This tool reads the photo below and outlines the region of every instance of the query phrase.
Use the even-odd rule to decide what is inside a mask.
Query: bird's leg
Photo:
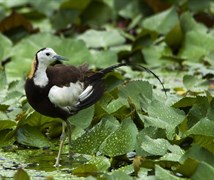
[[[60,161],[60,157],[62,152],[63,147],[66,136],[65,131],[66,122],[64,120],[62,123],[62,132],[60,138],[60,144],[58,153],[54,167],[55,166],[56,167],[60,166],[59,161]]]
[[[73,154],[73,152],[71,150],[72,142],[71,137],[71,133],[72,127],[69,121],[70,120],[66,120],[68,134],[69,146],[69,157],[72,158]]]

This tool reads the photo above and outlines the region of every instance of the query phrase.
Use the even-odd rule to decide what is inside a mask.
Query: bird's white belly
[[[75,110],[75,108],[79,102],[79,97],[83,91],[84,90],[83,83],[79,82],[75,82],[77,83],[70,83],[69,86],[60,87],[56,86],[56,85],[51,88],[49,92],[48,96],[51,102],[57,107],[59,107],[67,111],[74,110]]]

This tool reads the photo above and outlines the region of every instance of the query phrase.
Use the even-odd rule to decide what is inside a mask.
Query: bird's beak
[[[68,58],[58,55],[57,55],[53,56],[54,61],[55,60],[60,60],[58,61],[63,60],[68,60]]]

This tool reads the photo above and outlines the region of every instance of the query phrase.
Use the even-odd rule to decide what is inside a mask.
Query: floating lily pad
[[[51,142],[46,138],[45,137],[36,127],[34,127],[27,125],[25,125],[18,128],[16,133],[17,139],[17,141],[21,144],[28,146],[36,147],[40,148],[47,147],[51,146]]]
[[[136,141],[136,137],[138,133],[138,131],[135,125],[132,120],[128,118],[128,119],[123,120],[123,121],[120,127],[117,129],[107,137],[100,147],[100,152],[111,157],[112,157],[125,154],[133,150],[134,150],[135,145]]]

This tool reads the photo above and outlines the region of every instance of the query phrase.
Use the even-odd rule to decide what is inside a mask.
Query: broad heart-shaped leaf
[[[118,0],[114,2],[114,6],[115,10],[116,10],[120,11],[118,12],[120,16],[126,19],[131,19],[133,20],[139,12],[140,11],[143,9],[139,8],[139,3],[136,1],[122,0]]]
[[[109,156],[112,157],[125,154],[133,150],[134,150],[135,145],[136,141],[136,137],[138,133],[138,131],[135,125],[131,119],[129,118],[124,120],[123,119],[121,126],[117,129],[111,134],[107,137],[100,147],[100,151],[101,153]]]
[[[54,11],[59,8],[60,4],[59,2],[55,1],[50,1],[49,3],[45,3],[41,1],[32,1],[30,2],[32,5],[36,10],[37,11],[42,13],[49,17],[52,15],[53,15],[53,11]]]
[[[136,154],[144,157],[153,155],[157,156],[162,156],[161,159],[161,160],[170,161],[179,162],[179,160],[183,154],[183,152],[180,147],[176,145],[172,145],[165,139],[164,138],[163,130],[157,128],[151,127],[149,127],[144,129],[138,134],[137,138],[136,149]]]
[[[193,159],[199,162],[202,161],[203,161],[211,165],[212,166],[214,166],[214,155],[210,152],[196,144],[194,144],[191,148],[187,150],[180,160],[181,165],[182,164],[189,158]]]
[[[61,123],[62,121],[61,119],[57,118],[53,118],[42,115],[39,113],[33,110],[30,112],[31,111],[27,111],[27,117],[22,119],[18,123],[17,127],[22,126],[26,124],[31,126],[34,127],[41,127],[47,125],[45,124],[57,123]]]
[[[123,97],[124,98],[131,98],[132,102],[134,103],[137,108],[141,110],[143,107],[143,109],[145,108],[146,109],[148,105],[151,101],[153,97],[152,86],[148,82],[144,81],[143,81],[137,80],[139,81],[131,81],[124,86],[121,86],[119,90],[119,96]],[[142,102],[142,107],[141,105]]]
[[[194,143],[195,143],[206,149],[210,152],[214,153],[214,147],[213,134],[214,136],[213,129],[214,121],[209,119],[207,117],[205,118],[199,119],[201,120],[187,131],[187,135],[192,136],[190,137],[194,138]]]
[[[172,161],[179,162],[185,151],[184,150],[179,147],[181,146],[175,145],[171,145],[168,147],[168,151],[167,154],[166,154],[159,159],[161,160],[168,161]]]
[[[109,51],[95,51],[91,50],[91,53],[93,58],[89,59],[88,62],[90,64],[92,64],[96,66],[97,67],[101,68],[105,68],[112,65],[117,63],[117,56],[116,52],[108,50]]]
[[[7,38],[7,37],[0,33],[0,61],[4,60],[9,57],[11,56],[11,52],[12,44],[11,40]]]
[[[214,165],[214,158],[213,154],[201,147],[195,144],[191,147],[191,148],[187,150],[180,160],[181,167],[178,167],[177,172],[178,172],[187,176],[191,176],[194,172],[197,172],[197,167],[200,162],[204,162],[208,164],[213,167]]]
[[[182,13],[180,17],[180,22],[182,29],[184,32],[193,31],[197,31],[206,32],[207,30],[207,28],[201,23],[196,22],[196,21],[193,17],[191,12],[187,11],[187,12]]]
[[[210,120],[207,118],[201,118],[203,119],[199,119],[201,120],[187,131],[187,135],[198,135],[209,136],[214,137],[214,129],[213,131],[214,124],[214,120]]]
[[[148,116],[145,116],[145,127],[152,126],[159,128],[166,129],[166,134],[169,139],[172,140],[175,135],[175,128],[185,119],[185,115],[184,112],[178,109],[172,108],[174,107],[169,107],[168,105],[163,102],[157,101],[158,100],[153,100],[148,108]]]
[[[158,165],[155,165],[155,175],[156,179],[171,180],[177,180],[181,179],[175,176],[173,176],[171,172],[165,169],[164,169]]]
[[[179,108],[189,107],[193,106],[193,103],[194,105],[196,101],[196,97],[184,97],[178,101],[174,103],[172,107]]]
[[[7,80],[6,79],[6,75],[5,71],[0,69],[0,91],[6,90]],[[0,103],[1,101],[1,97],[2,91],[0,94]]]
[[[197,169],[191,178],[193,180],[202,180],[206,179],[208,180],[212,180],[214,176],[214,167],[204,162],[202,162],[198,165]]]
[[[75,65],[83,63],[88,61],[91,57],[91,55],[89,51],[86,47],[83,41],[68,39],[59,38],[59,37],[52,35],[49,33],[38,33],[40,34],[33,35],[26,38],[21,41],[12,49],[13,55],[12,61],[6,66],[6,71],[8,79],[11,80],[17,79],[20,80],[24,75],[25,77],[30,70],[30,69],[32,61],[35,57],[36,52],[42,48],[47,47],[53,48],[56,52],[57,53],[68,58],[70,60],[66,63]]]
[[[206,80],[204,80],[192,75],[185,75],[183,78],[183,83],[187,89],[191,90],[192,91],[203,91],[208,89],[208,81]]]
[[[159,158],[164,161],[170,161],[179,162],[180,159],[184,152],[183,151],[179,146],[175,145],[171,145],[168,140],[164,139],[166,138],[165,130],[163,129],[158,128],[154,127],[145,127],[137,136],[137,141],[135,149],[137,154],[137,155],[145,157],[148,156],[155,155],[160,155],[163,157]]]
[[[16,134],[17,142],[24,145],[29,146],[41,148],[51,146],[50,140],[49,142],[45,137],[37,128],[38,127],[34,127],[27,125],[25,125],[18,128]]]
[[[168,45],[164,42],[163,42],[158,45],[158,46],[154,44],[147,46],[142,49],[142,52],[145,58],[146,63],[150,65],[151,66],[161,65],[162,63],[163,62],[157,60],[159,59],[163,56],[163,52],[164,53],[167,46]]]
[[[15,138],[14,133],[15,135],[15,130],[7,129],[0,131],[0,135],[1,139],[0,142],[0,147],[10,146],[15,142]]]
[[[87,47],[96,48],[102,47],[105,48],[112,46],[115,46],[123,44],[125,42],[125,38],[121,36],[119,32],[116,30],[100,31],[92,30],[88,30],[83,34],[78,37],[78,39],[82,40],[86,43]]]
[[[1,118],[0,123],[0,131],[5,129],[9,129],[12,128],[16,126],[16,122],[12,120],[2,120]]]
[[[142,133],[138,136],[138,139],[139,137],[138,141],[140,140],[141,143],[139,144],[141,148],[143,151],[140,152],[138,152],[138,154],[142,154],[142,152],[145,151],[146,153],[146,154],[155,155],[159,155],[161,156],[166,154],[169,146],[170,146],[170,143],[165,139],[160,138],[158,139],[153,139],[148,136],[144,134],[143,136]],[[145,153],[143,153],[144,155],[145,156]]]
[[[210,2],[211,4],[210,0],[204,0],[203,2],[199,0],[195,0],[193,1],[189,1],[188,3],[188,7],[190,11],[190,12],[195,13],[197,13],[204,10],[208,8],[210,8]],[[200,4],[198,3],[201,2]]]
[[[154,31],[160,34],[165,34],[169,32],[178,22],[178,16],[175,8],[173,7],[171,8],[170,8],[165,11],[158,14],[157,14],[145,19],[142,24],[143,28],[153,31]]]
[[[113,133],[116,128],[118,128],[118,121],[112,116],[108,116],[104,118],[99,123],[87,132],[80,137],[73,141],[71,149],[75,152],[77,153],[88,154],[94,154],[98,152],[100,147],[100,146],[107,137],[112,133]]]
[[[200,119],[205,118],[207,115],[209,109],[210,114],[213,114],[210,112],[213,112],[212,108],[208,107],[210,106],[208,98],[204,96],[198,96],[197,95],[196,100],[195,104],[192,107],[189,112],[188,120],[187,124],[188,122],[188,127],[190,128],[196,124],[196,123],[200,121]]]
[[[92,159],[91,159],[86,163],[91,164],[97,165],[96,166],[97,170],[100,172],[104,172],[111,166],[110,159],[106,157],[102,156],[93,156]]]
[[[90,1],[90,3],[81,14],[81,18],[83,22],[89,25],[94,26],[100,27],[100,26],[105,24],[107,21],[111,19],[112,15],[112,9],[108,6],[106,2],[102,1]]]
[[[26,171],[21,168],[19,168],[15,174],[14,176],[14,180],[21,180],[19,179],[26,180],[30,180],[30,177]]]
[[[69,119],[70,123],[76,126],[76,127],[87,128],[90,124],[93,118],[94,114],[94,106],[92,106],[90,107],[82,110],[75,115],[70,117]]]
[[[179,54],[180,57],[185,58],[189,60],[194,62],[198,62],[201,58],[201,57],[205,57],[213,50],[214,38],[212,34],[210,33],[205,32],[201,31],[191,31],[186,33],[185,40],[183,44],[183,48],[181,50]]]
[[[120,97],[118,98],[117,99],[110,102],[107,106],[105,110],[110,114],[115,112],[124,106],[128,106],[128,104],[127,99]]]
[[[103,175],[106,177],[106,180],[120,180],[118,179],[125,180],[132,180],[133,178],[126,173],[122,171],[115,171],[110,174],[109,175],[107,174]]]
[[[96,175],[98,172],[96,165],[92,164],[83,164],[79,166],[74,169],[73,169],[72,173],[77,176],[78,176],[82,177],[80,176]]]

